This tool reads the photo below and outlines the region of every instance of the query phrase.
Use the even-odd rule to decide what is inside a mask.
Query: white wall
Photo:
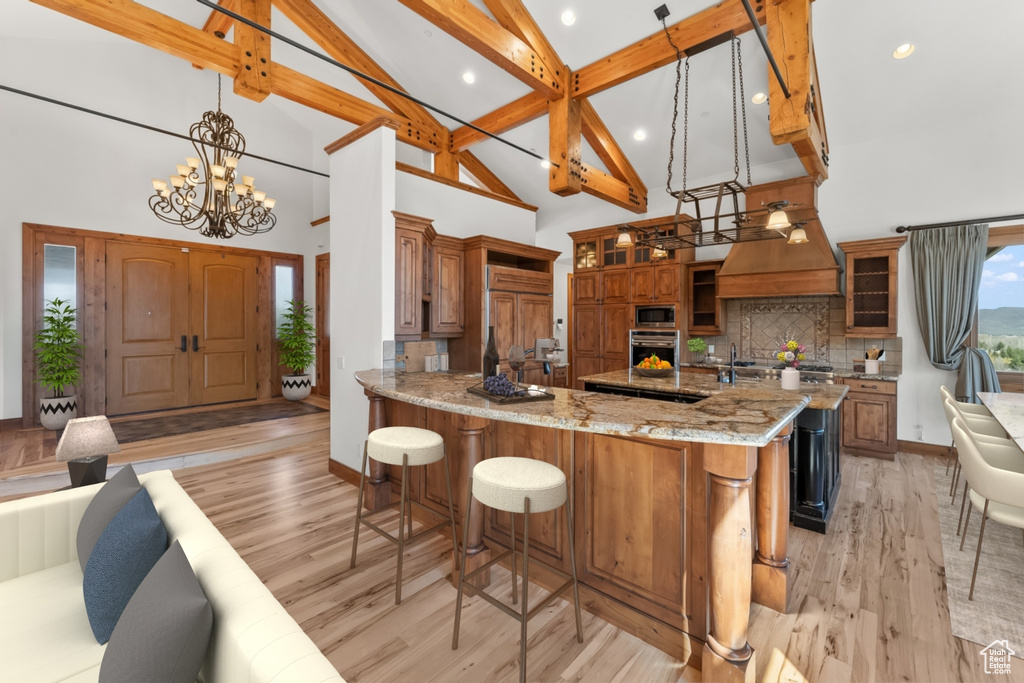
[[[1024,128],[1020,126],[1019,111],[988,106],[979,109],[976,118],[962,121],[957,129],[923,126],[911,133],[851,146],[831,148],[829,178],[820,186],[818,206],[822,223],[835,251],[839,242],[894,236],[897,225],[930,223],[1020,213],[1023,182]],[[949,430],[938,399],[938,386],[955,384],[957,374],[935,369],[927,360],[916,317],[908,243],[900,252],[898,294],[898,324],[903,343],[903,371],[898,388],[898,439],[948,445]],[[570,205],[556,213],[543,213],[538,218],[537,245],[562,250],[567,256],[572,243],[566,232],[675,213],[675,205],[660,188],[651,191],[649,213],[640,217],[610,205],[575,209]],[[751,169],[755,184],[778,180],[785,164]],[[566,308],[565,279],[555,278],[556,317],[563,316]],[[697,260],[722,258],[725,252],[714,248],[697,249]],[[696,180],[692,186],[704,185],[706,180]],[[562,259],[570,269],[572,262]]]
[[[362,388],[351,376],[356,371],[383,367],[383,341],[394,339],[395,255],[394,218],[391,212],[395,209],[395,135],[393,130],[381,127],[334,153],[330,159],[331,177],[331,242],[336,246],[331,265],[331,351],[333,356],[331,380],[331,458],[357,470],[361,464],[362,445],[367,433],[368,403]]]
[[[438,233],[453,237],[464,238],[483,234],[529,245],[535,244],[536,220],[535,212],[469,192],[411,174],[399,172],[397,176],[397,211],[433,219],[433,226]]]
[[[21,416],[21,225],[26,222],[200,242],[211,242],[187,230],[160,222],[148,208],[152,177],[165,177],[193,151],[189,142],[5,92],[0,93],[0,206],[0,279],[3,291],[0,419]],[[202,113],[216,107],[216,73],[196,70],[187,62],[126,41],[114,43],[38,38],[28,40],[9,38],[0,41],[0,83],[185,134]],[[314,188],[328,183],[327,179],[244,157],[239,168],[277,200],[278,225],[267,235],[233,238],[231,246],[296,253],[306,255],[306,298],[315,296],[311,266],[317,237],[311,230]],[[224,79],[223,107],[244,135],[250,152],[304,166],[327,166],[322,150],[316,159],[310,132],[287,116],[271,101],[257,103],[232,95],[230,80]]]

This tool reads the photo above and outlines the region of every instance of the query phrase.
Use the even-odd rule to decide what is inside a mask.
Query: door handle
[[[187,335],[181,335],[180,351],[188,352]]]
[[[198,345],[198,335],[193,335],[192,340],[192,350],[195,352],[199,351],[200,347]]]

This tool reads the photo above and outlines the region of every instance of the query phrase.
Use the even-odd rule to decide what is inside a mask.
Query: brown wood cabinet
[[[725,327],[725,313],[723,301],[718,298],[718,274],[722,266],[723,260],[691,262],[686,264],[686,309],[687,313],[686,330],[689,335],[721,335]]]
[[[897,333],[897,293],[898,251],[908,238],[902,236],[870,240],[839,243],[838,245],[846,255],[846,337],[895,337]]]
[[[842,382],[851,388],[844,399],[842,431],[842,441],[843,451],[851,454],[893,460],[897,449],[897,386],[895,382],[871,380],[846,379]]]
[[[432,337],[450,337],[461,336],[464,331],[464,310],[463,287],[464,254],[457,240],[438,235],[435,239],[432,252],[432,274],[430,312],[430,333]]]
[[[622,269],[602,273],[601,278],[601,295],[599,303],[609,304],[630,303],[630,285],[631,275],[629,270]]]
[[[393,211],[396,222],[395,236],[396,256],[395,287],[395,339],[399,341],[411,341],[423,338],[423,333],[429,330],[430,320],[424,316],[431,310],[423,303],[431,300],[431,269],[430,247],[437,236],[430,219]]]
[[[586,272],[575,275],[573,279],[573,305],[585,305],[596,304],[600,302],[602,281],[600,272]]]

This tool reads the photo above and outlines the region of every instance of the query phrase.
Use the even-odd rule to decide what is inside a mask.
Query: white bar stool
[[[521,622],[520,681],[525,683],[526,675],[527,621],[545,607],[571,586],[573,590],[577,638],[578,642],[583,643],[583,637],[574,549],[572,512],[567,502],[567,485],[564,473],[556,466],[526,457],[498,457],[482,461],[474,467],[468,484],[463,545],[452,649],[458,649],[463,592],[469,590]],[[554,590],[531,611],[528,607],[529,541],[529,514],[553,510],[566,504],[565,514],[570,559],[571,575],[549,566],[551,571],[566,581]],[[512,513],[511,548],[468,574],[465,569],[470,514],[474,497],[485,506]],[[523,584],[521,612],[515,610],[466,581],[511,554],[512,583],[512,603],[517,602],[515,513],[523,513]]]
[[[355,569],[360,524],[364,524],[398,546],[395,604],[400,604],[401,598],[403,557],[406,543],[415,543],[445,525],[450,525],[453,544],[453,554],[458,558],[449,464],[443,440],[439,434],[428,430],[409,427],[386,427],[370,432],[364,445],[350,567]],[[449,515],[447,519],[412,536],[412,503],[440,519],[442,515],[418,502],[408,500],[409,467],[429,465],[440,460],[444,460],[445,480],[447,486]],[[399,501],[369,513],[363,514],[363,495],[368,456],[382,463],[402,466],[402,481]],[[399,511],[398,538],[394,536],[367,519],[367,518],[397,506]],[[408,512],[408,534],[403,534],[404,518]]]

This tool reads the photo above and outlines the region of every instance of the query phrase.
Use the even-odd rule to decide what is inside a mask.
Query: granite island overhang
[[[576,548],[569,549],[561,510],[542,513],[531,527],[531,557],[567,571],[570,550],[576,552],[582,607],[703,671],[706,680],[742,680],[754,668],[754,654],[746,638],[751,600],[784,613],[788,600],[789,440],[794,419],[812,400],[803,393],[755,388],[715,392],[694,404],[682,404],[555,388],[553,400],[504,405],[467,392],[481,377],[463,372],[432,373],[368,370],[354,373],[369,401],[369,430],[398,425],[426,428],[442,435],[452,464],[452,488],[460,539],[466,496],[473,467],[485,458],[507,456],[539,458],[563,469],[569,485]],[[512,527],[507,514],[485,513],[474,499],[467,544],[467,570],[487,563],[491,547],[509,547]],[[388,505],[401,482],[401,470],[371,460],[363,502],[370,510]],[[410,474],[409,493],[429,507],[446,511],[448,502],[442,469],[429,466]],[[544,573],[531,570],[531,578],[545,584]]]

